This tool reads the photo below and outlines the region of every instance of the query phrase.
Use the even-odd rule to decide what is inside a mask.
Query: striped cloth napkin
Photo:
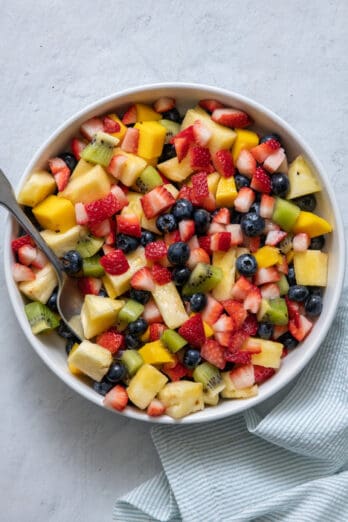
[[[348,522],[348,373],[348,305],[341,306],[330,332],[315,357],[302,373],[290,391],[275,405],[263,403],[261,408],[250,410],[243,414],[212,423],[182,426],[155,426],[152,431],[153,440],[162,462],[164,471],[117,501],[114,509],[113,520],[120,522],[220,522],[245,521],[270,522],[276,521],[293,522]]]

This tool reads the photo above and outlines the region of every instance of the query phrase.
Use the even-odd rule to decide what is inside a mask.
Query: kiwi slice
[[[174,330],[168,329],[163,332],[163,333],[161,337],[161,340],[166,347],[173,353],[175,353],[185,346],[187,342],[183,337]]]
[[[79,239],[77,244],[76,249],[84,259],[92,256],[98,252],[104,243],[104,239],[95,237],[89,234],[87,234]]]
[[[284,298],[276,298],[274,299],[262,299],[261,304],[259,311],[257,315],[257,320],[260,322],[265,322],[270,323],[276,325],[288,325],[288,312],[286,302]]]
[[[91,277],[100,277],[104,276],[105,273],[103,268],[101,264],[100,263],[100,257],[97,255],[95,255],[90,257],[86,258],[83,259],[83,264],[82,268],[84,276]]]
[[[222,279],[223,275],[222,269],[218,267],[211,265],[203,263],[198,263],[192,272],[188,281],[185,285],[182,290],[182,295],[187,296],[193,295],[195,292],[204,293],[208,292],[214,288],[219,284]]]
[[[139,369],[144,363],[144,361],[142,357],[137,350],[125,350],[122,355],[120,360],[122,361],[126,368],[129,376],[132,377]]]
[[[134,300],[130,299],[129,299],[121,309],[118,315],[118,321],[121,323],[127,323],[127,324],[134,321],[139,318],[139,316],[143,313],[144,307],[142,304]]]
[[[46,332],[50,331],[58,327],[60,323],[60,319],[58,315],[54,313],[44,304],[38,301],[35,301],[25,305],[25,312],[27,316],[32,331],[35,335]]]
[[[94,164],[99,164],[104,167],[108,166],[112,157],[114,148],[118,143],[119,139],[115,138],[109,134],[102,132],[97,132],[94,136],[92,140],[81,153],[81,156],[84,160]]]
[[[286,254],[292,249],[292,246],[293,234],[288,234],[279,244],[278,246],[281,253],[285,255]]]
[[[296,205],[286,200],[277,197],[272,217],[272,220],[277,224],[284,230],[288,232],[292,230],[295,224],[300,213],[300,208]]]
[[[202,383],[204,391],[208,391],[218,393],[224,388],[220,371],[214,366],[208,362],[204,362],[196,367],[193,373],[193,378],[195,382]]]
[[[159,121],[160,124],[166,128],[166,133],[165,142],[166,144],[170,142],[170,141],[175,135],[179,133],[180,129],[180,124],[177,123],[173,121],[165,119],[163,119]]]
[[[141,173],[137,179],[135,183],[138,190],[143,193],[147,193],[156,187],[162,185],[163,181],[161,177],[157,171],[153,166],[147,166]]]
[[[287,295],[289,289],[289,285],[286,277],[283,273],[280,279],[277,283],[278,286],[280,291],[280,295],[282,296]]]

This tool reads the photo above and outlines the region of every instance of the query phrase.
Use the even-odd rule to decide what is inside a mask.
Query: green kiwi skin
[[[50,331],[58,327],[60,323],[60,319],[58,315],[54,313],[44,304],[38,301],[34,301],[25,305],[25,312],[27,316],[32,332],[36,335],[42,333]]]
[[[185,296],[189,296],[195,293],[200,292],[204,293],[208,292],[217,286],[217,285],[221,280],[223,276],[222,270],[218,267],[211,265],[203,263],[198,263],[192,272],[188,281],[183,288],[182,293]]]

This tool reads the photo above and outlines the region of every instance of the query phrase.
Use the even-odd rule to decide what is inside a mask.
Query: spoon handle
[[[4,206],[16,219],[23,228],[31,235],[35,242],[45,254],[54,267],[57,273],[57,277],[59,278],[59,282],[62,283],[63,277],[61,266],[59,260],[54,253],[45,242],[38,231],[24,212],[17,202],[11,185],[2,170],[0,168],[0,205]]]

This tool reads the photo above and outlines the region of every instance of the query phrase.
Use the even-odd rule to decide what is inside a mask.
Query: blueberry
[[[290,186],[289,180],[287,176],[285,174],[281,173],[274,173],[271,177],[271,185],[273,194],[280,197],[285,197],[289,190]]]
[[[140,318],[128,324],[128,330],[130,334],[139,335],[143,334],[146,330],[148,326],[147,322],[142,318]]]
[[[168,160],[171,159],[176,156],[176,152],[175,147],[173,144],[167,143],[168,144],[164,144],[161,155],[158,160],[158,163],[160,163]]]
[[[133,288],[130,291],[129,296],[130,294],[130,298],[142,304],[146,304],[149,300],[151,295],[149,291],[143,290],[137,290]]]
[[[77,164],[77,161],[74,155],[70,153],[63,153],[58,156],[66,163],[66,164],[70,171],[71,172],[74,170]]]
[[[260,214],[260,202],[255,201],[251,206],[249,210],[249,212],[256,213],[256,214]]]
[[[294,348],[298,345],[298,341],[294,338],[290,332],[286,332],[279,337],[277,338],[277,342],[279,342],[283,344],[285,348],[289,349],[293,349]]]
[[[273,134],[265,135],[265,136],[261,138],[260,143],[264,143],[272,139],[274,139],[278,141],[279,143],[281,140],[281,139],[279,135],[275,133],[271,133]]]
[[[309,249],[316,250],[320,250],[324,247],[325,243],[325,237],[322,235],[321,235],[311,239],[309,247]]]
[[[183,198],[184,199],[181,199],[177,200],[172,209],[172,213],[177,222],[178,222],[185,219],[190,219],[192,216],[193,211],[193,207],[192,203],[188,200]]]
[[[199,312],[204,309],[207,303],[207,299],[204,293],[194,293],[190,298],[190,305],[191,311],[195,312]]]
[[[176,267],[172,272],[172,279],[177,286],[180,286],[185,284],[188,280],[190,276],[191,272],[189,268],[187,267]]]
[[[244,214],[241,213],[233,209],[230,209],[230,218],[231,224],[240,224],[240,222]]]
[[[195,229],[197,234],[204,235],[207,231],[209,227],[211,219],[211,216],[209,212],[203,209],[198,209],[194,211],[194,215],[193,216],[195,224]]]
[[[249,187],[251,182],[251,181],[249,178],[242,174],[237,173],[234,178],[237,190],[239,191],[242,187]]]
[[[103,396],[105,396],[114,386],[114,384],[106,381],[103,381],[99,382],[94,382],[93,385],[93,389],[99,394]]]
[[[274,327],[272,324],[268,323],[262,323],[262,321],[259,325],[257,332],[257,337],[267,340],[268,340],[272,337],[274,329]]]
[[[290,287],[288,291],[288,296],[290,300],[297,302],[302,302],[306,300],[309,296],[309,291],[306,286],[300,285],[295,285]]]
[[[46,304],[52,311],[56,312],[58,311],[57,306],[57,300],[58,290],[59,289],[55,288],[48,300]]]
[[[182,123],[182,119],[179,112],[176,108],[174,108],[170,110],[163,113],[162,114],[162,118],[168,120],[178,123]]]
[[[289,266],[288,270],[287,279],[290,286],[294,286],[298,283],[296,281],[295,271],[293,266]]]
[[[261,235],[265,227],[265,223],[264,219],[257,214],[250,212],[243,216],[240,223],[242,230],[245,235],[249,237],[253,237]]]
[[[319,316],[322,310],[323,304],[321,295],[313,294],[311,295],[310,295],[306,301],[305,306],[305,310],[308,316],[313,317]]]
[[[201,360],[201,356],[199,351],[195,349],[190,348],[186,350],[186,351],[183,358],[183,363],[186,368],[191,369],[195,368],[200,362]]]
[[[156,220],[156,225],[158,229],[161,233],[165,233],[174,231],[177,227],[177,223],[173,214],[169,213],[167,213],[160,215]]]
[[[63,270],[68,274],[74,274],[78,272],[82,269],[82,257],[79,252],[75,250],[71,250],[67,252],[66,252],[62,258],[62,262],[61,260]]]
[[[116,362],[111,365],[105,377],[106,380],[111,383],[116,383],[120,381],[125,377],[127,372],[125,367],[122,363],[118,362]]]
[[[105,289],[103,288],[101,288],[98,294],[98,296],[104,297],[108,297],[108,295]]]
[[[125,343],[127,348],[132,349],[136,349],[140,347],[142,343],[142,342],[136,335],[130,334],[126,334],[125,337]]]
[[[257,269],[257,263],[255,257],[251,254],[241,254],[237,259],[236,263],[236,267],[238,271],[241,275],[248,276],[246,277],[251,276],[255,274]]]
[[[146,230],[143,230],[141,236],[140,241],[141,245],[145,247],[148,243],[154,242],[156,239],[156,235],[150,231]]]
[[[316,198],[313,194],[307,194],[309,195],[302,196],[298,198],[292,199],[293,203],[297,205],[301,210],[312,212],[315,210],[316,206],[317,203]]]
[[[116,244],[117,248],[121,250],[125,253],[129,253],[135,250],[139,245],[139,239],[125,234],[118,234],[116,238]]]
[[[67,339],[67,341],[65,347],[66,354],[69,355],[70,352],[76,341],[76,339],[74,338],[69,338],[71,339]]]
[[[169,262],[175,265],[181,265],[185,264],[188,259],[190,255],[190,250],[188,244],[182,241],[171,244],[168,249],[167,255]]]
[[[57,334],[65,339],[74,339],[74,343],[76,341],[76,337],[75,335],[66,324],[62,321],[61,321],[57,329]]]

